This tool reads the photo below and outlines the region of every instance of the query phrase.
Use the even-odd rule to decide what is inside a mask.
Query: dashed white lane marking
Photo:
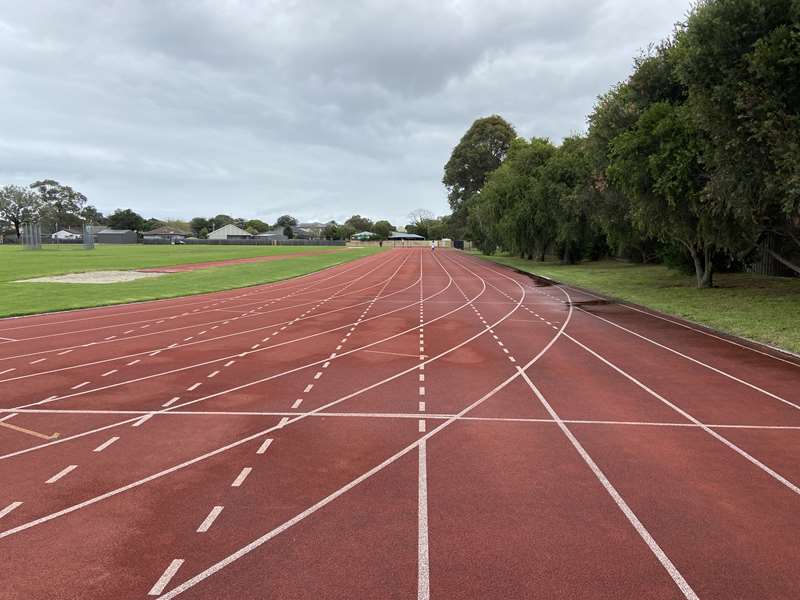
[[[215,370],[207,375],[207,378],[214,378],[220,372],[219,370]]]
[[[237,476],[233,482],[232,481],[231,487],[240,487],[252,470],[252,467],[244,467],[241,471]]]
[[[423,438],[419,445],[418,454],[419,463],[418,478],[418,600],[429,600],[430,596],[429,548],[428,523],[427,463],[426,450],[426,442]]]
[[[425,380],[425,374],[421,373],[419,375],[419,380],[420,382],[424,382]]]
[[[10,368],[2,371],[0,371],[0,375],[2,375],[16,370],[16,368]]]
[[[202,385],[202,383],[201,382],[197,382],[187,388],[187,391],[192,391],[196,389]]]
[[[40,358],[42,359],[39,359],[29,362],[30,365],[36,364],[44,361],[48,359],[45,358]]]
[[[323,369],[327,369],[330,365],[330,361],[326,361],[322,366]]]
[[[260,347],[260,344],[255,344],[251,346],[251,350],[254,350]]]
[[[70,353],[74,350],[69,349],[71,350],[66,350],[58,353],[57,355],[60,356],[62,356]]]
[[[314,385],[315,384],[308,384],[304,390],[304,393],[308,393],[309,392],[313,389]]]
[[[15,501],[10,504],[1,510],[0,511],[0,518],[2,518],[24,503],[20,501]]]
[[[420,396],[424,396],[426,392],[425,388],[424,386],[420,386],[419,389],[419,394]]]
[[[114,436],[105,442],[96,447],[93,451],[94,452],[101,452],[109,446],[121,438],[117,437],[119,436]]]
[[[182,559],[174,559],[148,593],[151,596],[156,596],[160,595],[185,561]]]
[[[113,336],[109,336],[103,339],[106,340],[106,341],[115,339],[117,336],[115,335],[111,335]]]
[[[72,471],[77,468],[77,465],[70,465],[60,471],[44,482],[47,484],[51,484],[54,483]]]
[[[150,413],[143,416],[132,424],[131,426],[134,427],[138,427],[140,426],[148,420],[153,417],[153,413]]]
[[[142,359],[137,359],[130,362],[126,363],[126,366],[132,366],[142,361],[140,360]]]
[[[71,387],[72,390],[76,390],[81,388],[89,384],[91,382],[89,381],[84,381],[84,382],[77,384],[76,385]]]
[[[296,399],[294,403],[293,403],[291,407],[292,409],[296,409],[300,406],[303,401],[303,399]]]
[[[273,439],[272,438],[268,438],[264,440],[264,441],[257,450],[255,454],[262,455],[263,455],[269,447],[273,441]]]
[[[162,405],[162,407],[168,407],[170,406],[180,399],[180,397],[173,397]]]
[[[289,419],[289,417],[284,416],[279,422],[277,426],[278,428],[282,428],[288,423]]]
[[[235,363],[235,360],[230,360],[223,365],[224,367],[228,367]]]
[[[419,406],[418,408],[419,412],[425,412],[426,410],[426,403],[422,401],[420,403],[419,401]]]
[[[321,377],[323,373],[322,371],[318,371],[314,376],[314,379],[317,380]]]
[[[200,533],[207,532],[222,511],[224,507],[222,506],[214,506],[208,515],[205,519],[200,525],[197,529],[196,532]]]
[[[426,421],[423,419],[419,419],[418,424],[418,431],[422,433],[426,431]]]

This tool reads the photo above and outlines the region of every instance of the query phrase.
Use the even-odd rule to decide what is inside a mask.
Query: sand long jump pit
[[[46,282],[86,284],[109,284],[133,281],[144,278],[160,277],[167,273],[155,272],[129,271],[89,271],[91,272],[76,273],[19,280],[16,281],[29,283]]]

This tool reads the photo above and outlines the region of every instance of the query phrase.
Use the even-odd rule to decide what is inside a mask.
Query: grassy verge
[[[657,265],[642,265],[611,261],[605,261],[572,265],[532,261],[505,256],[484,256],[493,261],[647,307],[709,326],[715,329],[779,347],[800,354],[800,279],[772,277],[744,273],[730,274],[715,274],[715,288],[701,290],[694,288],[694,278]]]
[[[103,245],[90,252],[78,246],[48,246],[39,251],[26,251],[16,247],[0,246],[0,317],[173,297],[261,284],[298,276],[373,254],[379,250],[372,248],[356,249],[321,247],[281,247],[238,246],[234,247],[184,246]],[[282,260],[226,266],[113,284],[22,283],[15,280],[42,276],[98,270],[122,270],[258,256],[293,254],[299,252],[312,252],[305,256],[287,256]]]

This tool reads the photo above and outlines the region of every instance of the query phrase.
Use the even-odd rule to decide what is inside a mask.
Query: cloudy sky
[[[451,150],[474,119],[497,112],[511,122],[522,136],[547,136],[555,141],[583,129],[596,96],[629,74],[633,57],[650,43],[666,36],[688,8],[689,0],[435,1],[278,0],[96,1],[0,0],[0,184],[27,184],[38,178],[54,178],[81,191],[103,212],[130,207],[147,217],[181,218],[222,213],[271,221],[287,211],[303,220],[343,220],[355,213],[403,224],[409,211],[421,207],[442,215],[449,211],[440,175]]]

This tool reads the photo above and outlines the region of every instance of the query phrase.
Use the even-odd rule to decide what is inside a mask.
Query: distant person
[[[436,243],[433,239],[431,242],[431,251],[434,251],[436,246]]]

